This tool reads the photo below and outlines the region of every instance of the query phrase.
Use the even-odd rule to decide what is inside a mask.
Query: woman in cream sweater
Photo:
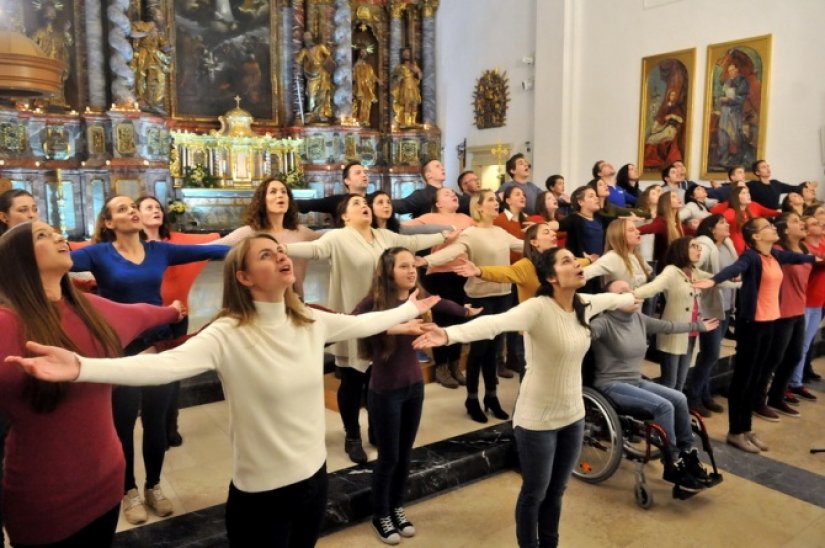
[[[214,369],[220,377],[230,410],[233,469],[226,509],[227,534],[231,546],[313,546],[319,534],[325,509],[327,485],[322,355],[324,343],[370,336],[422,314],[439,300],[437,296],[419,301],[413,293],[406,304],[390,310],[353,316],[306,309],[292,289],[295,279],[291,260],[286,256],[283,246],[267,233],[244,239],[230,253],[225,260],[223,306],[218,319],[178,348],[157,355],[143,354],[121,359],[89,359],[57,347],[27,343],[27,350],[41,358],[10,357],[6,360],[20,363],[26,371],[48,382],[93,382],[140,386],[167,383]]]
[[[586,284],[582,268],[570,250],[554,248],[543,253],[536,266],[541,284],[538,295],[501,314],[483,316],[462,325],[435,329],[419,337],[414,345],[423,347],[490,339],[505,331],[519,330],[524,332],[526,356],[526,373],[520,388],[513,419],[514,432],[521,466],[523,481],[516,508],[516,533],[520,547],[554,546],[558,544],[558,526],[561,510],[562,496],[582,445],[585,411],[582,397],[581,362],[590,345],[589,319],[602,311],[628,306],[636,302],[633,294],[614,294],[580,295],[576,291]]]

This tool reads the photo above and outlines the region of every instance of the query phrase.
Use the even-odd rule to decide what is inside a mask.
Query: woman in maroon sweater
[[[6,447],[3,512],[6,528],[13,546],[47,545],[59,542],[74,546],[107,546],[111,544],[117,522],[125,467],[123,453],[113,425],[110,385],[49,383],[35,380],[16,367],[0,363],[0,409],[10,417],[11,425]],[[25,352],[24,341],[33,340],[70,349],[81,354],[99,357],[120,355],[123,346],[147,329],[179,320],[181,308],[117,304],[93,295],[84,296],[74,289],[67,274],[72,265],[67,242],[45,222],[19,224],[0,237],[0,263],[15,266],[6,270],[0,280],[0,333],[0,359]]]
[[[372,361],[372,371],[369,383],[368,407],[378,447],[378,457],[373,474],[374,516],[371,524],[383,542],[397,545],[401,536],[412,537],[416,530],[406,516],[403,506],[403,501],[410,463],[410,456],[420,421],[424,394],[421,367],[411,342],[434,324],[424,323],[420,319],[397,325],[384,333],[359,341],[359,351],[363,358]],[[418,284],[414,254],[402,246],[385,249],[379,259],[368,296],[355,307],[354,314],[391,309],[403,304]],[[465,308],[451,300],[443,299],[434,306],[433,311],[464,317],[477,315],[481,308]]]

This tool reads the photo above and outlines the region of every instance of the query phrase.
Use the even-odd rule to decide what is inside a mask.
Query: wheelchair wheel
[[[648,509],[652,507],[653,503],[653,495],[645,483],[637,483],[634,489],[634,494],[637,505],[644,509]]]
[[[583,391],[583,396],[585,408],[585,416],[584,437],[578,465],[573,472],[574,476],[588,483],[600,483],[613,475],[620,464],[623,453],[623,440],[620,420],[611,403],[599,392],[586,386]]]

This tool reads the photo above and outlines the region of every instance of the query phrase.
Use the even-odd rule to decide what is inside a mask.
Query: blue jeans
[[[523,480],[516,507],[516,531],[519,547],[554,547],[558,545],[559,538],[558,529],[562,504],[562,497],[573,469],[579,457],[583,439],[584,419],[559,429],[543,431],[530,430],[517,426],[514,431]]]
[[[696,338],[695,336],[688,339],[688,347],[685,354],[679,355],[662,352],[660,384],[667,387],[681,391],[684,387],[690,365],[692,359]]]
[[[820,307],[807,307],[805,311],[805,336],[802,349],[802,356],[795,368],[788,384],[789,387],[798,387],[803,385],[803,374],[806,356],[817,333],[823,316],[823,309]]]
[[[678,456],[679,450],[689,450],[693,443],[693,436],[690,423],[690,417],[686,396],[679,391],[642,379],[637,385],[621,382],[612,383],[604,387],[603,391],[621,410],[629,413],[644,412],[652,415],[654,421],[662,427],[667,435],[671,451],[674,456]]]
[[[368,407],[378,448],[378,456],[373,472],[372,488],[374,503],[374,516],[379,517],[389,516],[392,509],[403,506],[406,484],[409,473],[411,454],[421,417],[424,394],[423,383],[419,382],[414,384],[386,392],[381,392],[370,389],[368,393]]]
[[[724,318],[716,329],[698,334],[700,351],[697,355],[696,362],[690,376],[690,380],[685,387],[685,393],[691,401],[707,401],[711,399],[710,384],[710,376],[720,357],[721,342],[727,330],[731,317],[731,312],[727,311]]]

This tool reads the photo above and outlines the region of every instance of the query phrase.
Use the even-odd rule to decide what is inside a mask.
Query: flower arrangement
[[[193,166],[187,166],[184,170],[182,181],[182,185],[185,187],[208,188],[213,188],[218,186],[218,178],[210,173],[203,164],[196,164]]]
[[[185,203],[179,200],[170,200],[167,207],[166,216],[170,224],[177,225],[181,224],[183,215],[187,212],[187,207]]]
[[[309,186],[308,182],[305,179],[303,170],[298,168],[293,168],[284,174],[284,183],[290,188],[308,188]]]

